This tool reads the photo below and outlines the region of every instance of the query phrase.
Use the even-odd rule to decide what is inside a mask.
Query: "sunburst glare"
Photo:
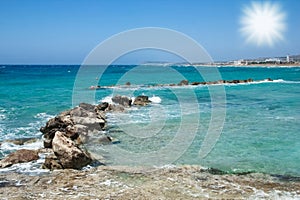
[[[265,46],[263,45],[273,46],[276,42],[284,40],[284,31],[286,30],[286,26],[285,21],[286,17],[285,13],[281,10],[281,6],[277,3],[265,2],[252,2],[251,6],[245,7],[243,11],[243,15],[241,18],[241,26],[240,30],[242,34],[246,37],[246,42],[255,44],[258,46]]]

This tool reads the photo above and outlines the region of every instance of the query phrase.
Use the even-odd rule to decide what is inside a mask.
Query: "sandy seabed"
[[[243,174],[223,174],[219,171],[213,171],[196,166],[168,166],[161,168],[157,168],[110,166],[101,166],[82,171],[74,170],[58,170],[42,175],[29,175],[13,173],[0,174],[0,199],[152,199],[255,199],[300,199],[300,180],[296,178],[281,177],[255,173]]]

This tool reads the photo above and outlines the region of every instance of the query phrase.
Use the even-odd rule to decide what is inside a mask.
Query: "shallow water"
[[[6,66],[0,68],[0,141],[17,138],[30,137],[41,137],[39,129],[48,119],[73,106],[72,95],[77,92],[83,97],[96,95],[89,103],[98,103],[116,94],[126,95],[132,97],[144,94],[162,101],[146,107],[128,109],[126,113],[118,113],[108,114],[109,134],[121,142],[106,147],[102,146],[91,147],[95,153],[102,152],[111,164],[118,164],[121,160],[114,160],[114,155],[109,151],[114,148],[124,151],[128,155],[135,154],[138,158],[154,151],[153,164],[165,163],[188,164],[198,164],[209,167],[213,167],[228,171],[243,172],[251,171],[287,175],[300,176],[300,128],[299,124],[300,114],[300,67],[283,68],[243,67],[220,67],[214,70],[203,67],[186,67],[174,66],[170,67],[138,66],[110,66],[101,78],[97,67],[90,67],[90,73],[83,77],[78,77],[77,72],[80,66]],[[209,128],[213,107],[217,111],[225,108],[226,114],[224,126],[215,128],[222,128],[221,134],[211,152],[204,159],[199,157],[199,151]],[[157,84],[179,83],[183,78],[192,81],[205,81],[244,79],[264,80],[269,77],[276,81],[270,82],[247,83],[235,85],[231,84],[209,86],[153,87]],[[97,84],[102,86],[123,85],[129,81],[132,85],[128,87],[118,87],[89,90],[89,86]],[[0,151],[0,156],[3,157],[13,150],[2,144]],[[74,87],[75,80],[83,82],[84,87]],[[214,98],[219,105],[214,105],[211,98],[215,94]],[[220,92],[225,91],[225,103]],[[160,151],[166,147],[166,151]]]

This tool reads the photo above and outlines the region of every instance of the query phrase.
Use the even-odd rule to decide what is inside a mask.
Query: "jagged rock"
[[[43,133],[44,139],[44,143],[46,148],[51,148],[51,144],[53,137],[54,139],[55,133],[55,132],[60,131],[64,131],[65,129],[69,124],[65,124],[62,120],[61,122],[61,117],[56,117],[51,119],[47,122],[45,127],[41,127],[40,131]]]
[[[73,139],[71,140],[75,140],[82,134],[87,134],[88,132],[88,127],[84,125],[78,124],[77,124],[73,126],[68,126],[66,129],[65,135],[69,138]]]
[[[44,138],[43,143],[45,148],[52,148],[52,139],[50,139]]]
[[[42,166],[43,169],[48,169],[52,170],[57,169],[63,169],[63,167],[56,156],[54,154],[53,152],[53,154],[46,157],[45,160],[45,161]]]
[[[80,102],[79,107],[84,109],[85,110],[90,112],[94,112],[96,107],[97,106],[85,103],[81,103]]]
[[[125,96],[124,96],[117,95],[113,97],[112,100],[114,103],[119,104],[125,107],[130,107],[132,103],[132,100],[129,98]]]
[[[79,106],[67,111],[64,111],[54,118],[50,119],[46,124],[46,126],[40,129],[43,134],[44,138],[44,148],[52,148],[55,155],[48,157],[45,161],[44,167],[49,169],[60,168],[70,168],[79,169],[91,162],[91,158],[88,153],[76,145],[82,144],[88,141],[91,136],[102,137],[102,131],[106,128],[105,111],[108,109],[109,105],[108,103],[102,103],[97,106],[85,103],[81,103]],[[123,110],[125,108],[122,106]]]
[[[179,83],[177,84],[180,86],[188,85],[189,83],[189,81],[187,80],[183,80]]]
[[[105,102],[102,103],[96,106],[96,110],[99,111],[105,111],[109,105],[109,103]]]
[[[72,119],[72,117],[88,117],[88,118],[97,118],[97,115],[96,112],[94,110],[87,110],[81,107],[76,107],[70,111],[70,115],[69,116],[70,116],[70,118]],[[74,120],[72,120],[74,122]]]
[[[52,149],[60,163],[63,168],[81,169],[83,167],[92,162],[92,160],[88,153],[76,146],[76,145],[71,139],[66,137],[64,133],[57,131],[59,132],[56,132],[52,142]]]
[[[106,121],[103,119],[97,118],[81,117],[72,117],[72,119],[75,125],[77,124],[78,125],[83,125],[87,126],[89,130],[94,130],[92,129],[100,130],[104,130]]]
[[[0,161],[0,168],[3,168],[8,167],[14,164],[28,162],[36,160],[39,158],[38,153],[39,152],[35,150],[19,149],[21,150],[17,150],[17,151],[10,154],[6,157]]]
[[[79,134],[78,126],[76,129],[76,125],[80,125],[86,126],[88,130],[93,130],[95,129],[100,131],[105,129],[105,125],[106,123],[104,111],[102,110],[107,108],[108,104],[100,104],[96,106],[90,104],[82,103],[79,106],[67,111],[63,112],[56,117],[49,120],[46,124],[47,125],[39,130],[43,133],[44,141],[44,147],[48,148],[52,148],[52,141],[57,131],[65,132],[65,135],[73,140],[76,140],[80,133]],[[80,131],[84,131],[81,128]],[[86,130],[83,132],[87,132]]]
[[[137,96],[134,101],[133,104],[135,105],[144,106],[150,103],[152,101],[150,101],[148,96],[140,95],[142,96]]]

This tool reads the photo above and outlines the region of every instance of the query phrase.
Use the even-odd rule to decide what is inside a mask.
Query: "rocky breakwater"
[[[99,160],[95,160],[91,154],[86,150],[85,145],[87,144],[100,145],[110,144],[112,142],[112,138],[106,134],[107,123],[105,114],[108,112],[123,112],[127,108],[133,106],[145,106],[151,102],[148,98],[148,96],[137,96],[134,101],[129,97],[116,95],[112,99],[113,104],[110,104],[105,102],[98,105],[94,105],[83,103],[72,109],[63,112],[48,121],[45,126],[40,129],[43,134],[43,144],[44,148],[37,150],[30,150],[22,149],[12,153],[0,161],[0,168],[8,167],[14,164],[33,161],[39,159],[39,153],[46,153],[45,161],[42,167],[48,169],[80,169],[94,161],[99,163]],[[23,145],[24,143],[33,140],[31,139],[17,139],[12,141],[4,141],[19,145]]]
[[[50,149],[54,153],[52,153],[46,157],[43,167],[50,169],[67,169],[65,168],[79,169],[91,163],[93,160],[92,156],[86,151],[83,145],[85,143],[94,135],[98,135],[98,138],[109,140],[111,140],[110,137],[105,135],[104,131],[106,127],[105,111],[109,106],[108,102],[97,105],[82,103],[79,106],[67,111],[63,112],[54,118],[50,119],[46,124],[47,125],[39,130],[43,133],[44,139],[44,147]]]
[[[96,144],[107,144],[112,142],[112,138],[104,133],[107,127],[105,115],[105,112],[123,112],[128,107],[132,106],[132,99],[125,96],[121,96],[117,95],[112,98],[113,105],[105,102],[98,105],[94,105],[82,103],[79,106],[67,111],[63,112],[54,118],[50,119],[45,126],[39,130],[44,134],[44,147],[52,149],[53,153],[47,157],[43,166],[44,168],[53,169],[67,169],[65,168],[79,169],[89,164],[93,161],[93,158],[87,150],[85,150],[84,146],[90,139],[93,140],[97,137],[96,141],[91,141]],[[139,96],[134,99],[133,105],[137,105],[144,106],[151,102],[147,96]]]

